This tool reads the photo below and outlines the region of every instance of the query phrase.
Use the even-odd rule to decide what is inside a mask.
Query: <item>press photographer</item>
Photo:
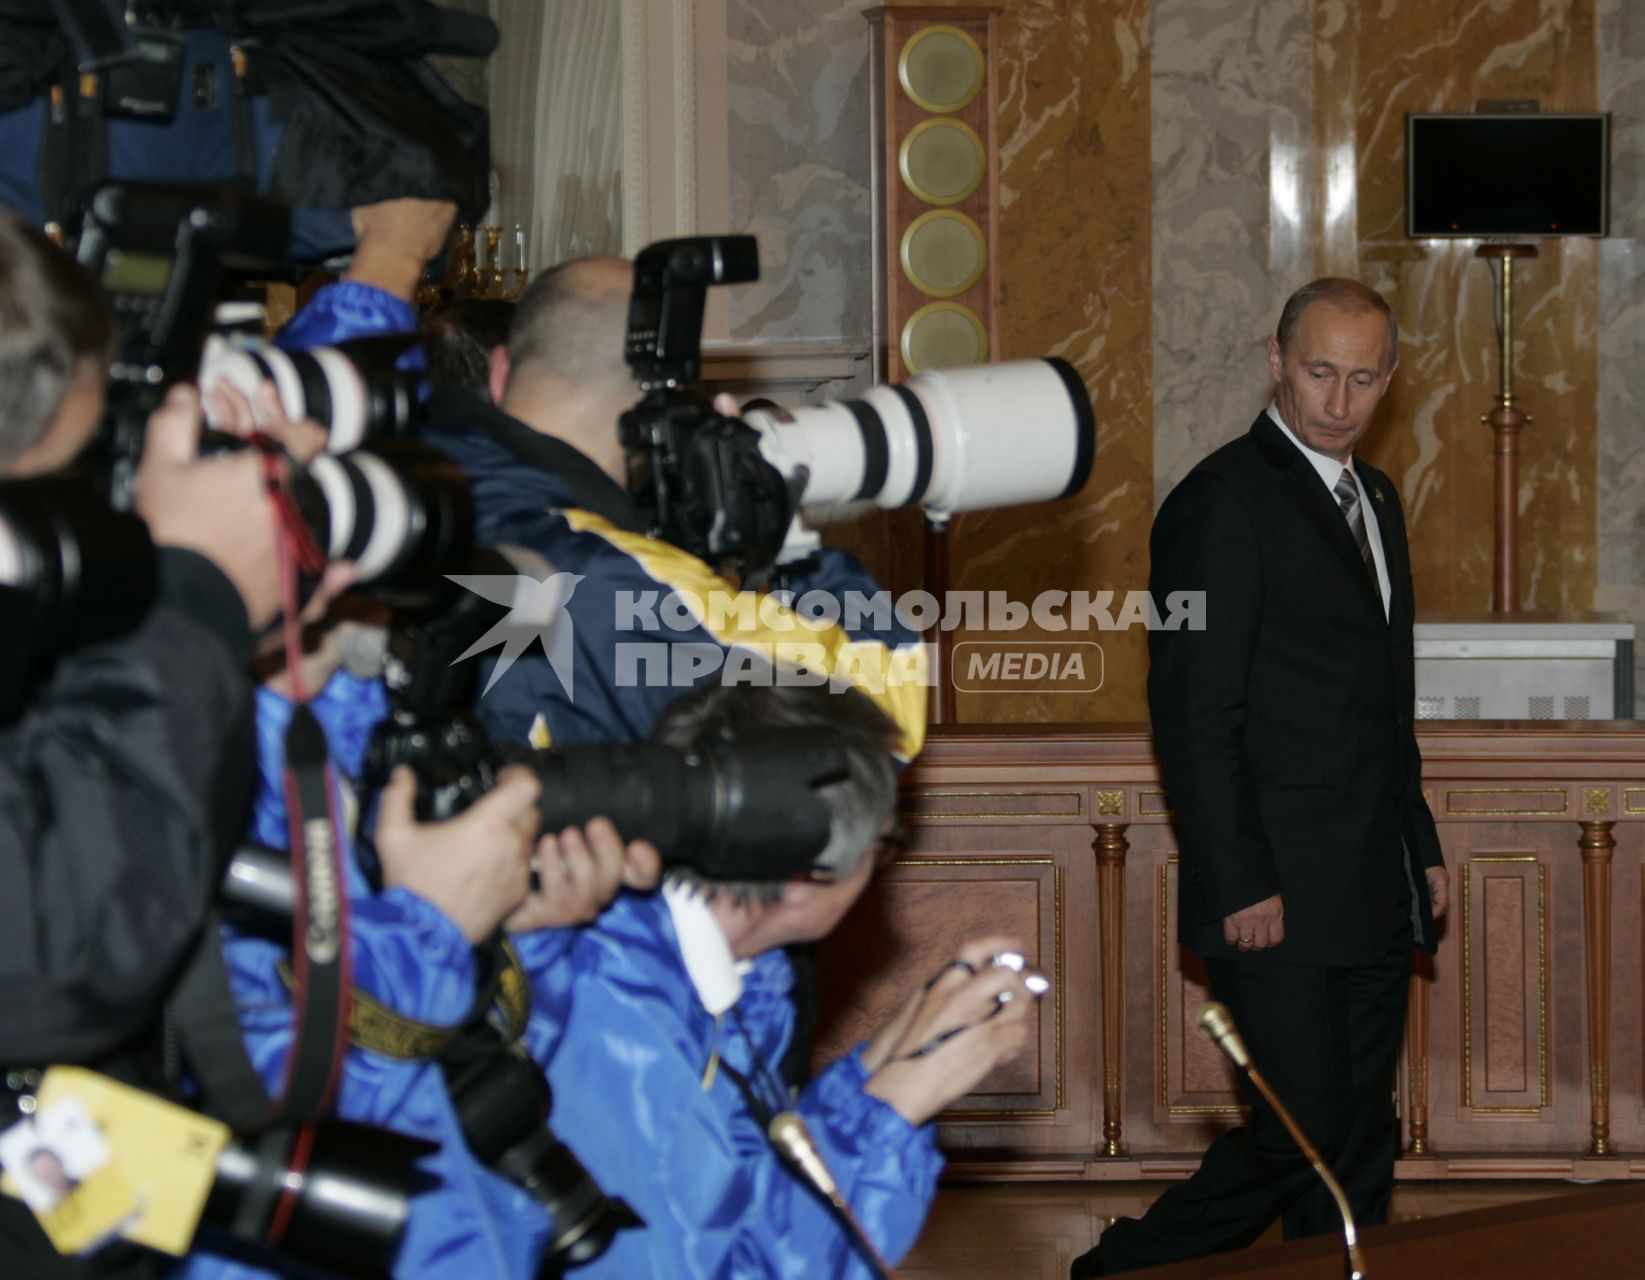
[[[926,664],[918,638],[885,610],[827,625],[809,622],[762,591],[775,584],[793,593],[874,600],[879,586],[857,561],[819,543],[798,517],[803,506],[857,499],[893,506],[921,504],[937,514],[1058,496],[1079,487],[1089,473],[1094,435],[1089,399],[1073,372],[1059,361],[1033,361],[918,379],[913,387],[876,388],[859,404],[800,410],[791,428],[757,416],[739,422],[728,396],[709,403],[694,391],[705,290],[758,274],[751,237],[700,237],[650,245],[632,265],[613,257],[569,262],[535,280],[517,306],[507,346],[493,353],[489,407],[459,389],[436,387],[430,402],[431,438],[473,477],[482,539],[529,547],[573,583],[558,640],[570,658],[554,665],[526,656],[498,675],[479,708],[499,737],[545,744],[642,740],[660,710],[701,680],[770,680],[775,670],[862,689],[901,730],[900,756],[911,759],[924,738]]]
[[[261,463],[253,456],[195,458],[201,426],[198,397],[178,388],[151,419],[140,465],[138,506],[154,546],[152,596],[125,634],[64,652],[37,652],[3,672],[19,713],[0,730],[0,847],[14,908],[0,955],[0,1031],[7,1063],[22,1069],[54,1062],[130,1064],[182,963],[200,938],[224,849],[241,821],[249,780],[249,684],[244,673],[254,630],[268,625],[280,607],[273,551],[275,525]],[[71,259],[9,213],[0,212],[0,474],[32,478],[56,471],[79,455],[100,424],[113,329],[99,289]],[[0,1268],[10,1275],[48,1275],[59,1260],[26,1210],[10,1198],[0,1201]],[[37,600],[10,579],[0,596],[8,621],[31,616]]]
[[[659,635],[619,621],[618,599],[663,599],[680,590],[702,600],[733,597],[738,588],[703,558],[652,534],[653,521],[630,494],[628,464],[616,424],[640,394],[624,355],[635,267],[618,258],[569,262],[535,279],[517,305],[508,345],[492,353],[490,406],[457,389],[436,387],[429,401],[430,438],[472,477],[480,540],[525,547],[541,555],[557,572],[579,578],[564,605],[572,686],[540,656],[522,656],[479,701],[479,713],[499,739],[544,745],[643,742],[657,714],[690,686],[626,677],[618,670],[619,645],[664,643],[679,654],[766,665],[772,642],[815,641],[829,652],[842,680],[864,685],[900,727],[902,755],[915,755],[924,737],[924,653],[912,633],[894,623],[884,630],[828,628],[820,632],[711,629],[703,619]],[[879,587],[861,565],[845,554],[825,548],[789,577],[792,589],[873,594]]]
[[[488,1175],[469,1153],[438,1067],[425,1059],[399,1072],[366,1069],[371,1080],[362,1099],[350,1086],[360,1054],[337,1063],[320,1044],[318,1088],[310,1087],[306,1103],[296,1103],[297,1079],[314,1072],[313,1041],[330,1037],[309,1035],[309,1054],[295,1052],[298,999],[277,976],[293,935],[288,921],[283,941],[270,941],[248,934],[230,936],[227,952],[236,989],[247,998],[248,1027],[262,1081],[234,1079],[235,1044],[234,1007],[224,998],[200,1019],[200,992],[211,988],[210,973],[191,963],[183,987],[170,991],[178,1018],[180,1046],[199,1071],[207,1105],[257,1130],[275,1114],[302,1118],[324,1112],[340,1082],[339,1112],[358,1120],[394,1122],[400,1131],[438,1140],[442,1146],[424,1164],[424,1173],[434,1173],[430,1194],[418,1200],[418,1213],[408,1214],[404,1190],[414,1152],[388,1132],[361,1139],[345,1127],[330,1123],[313,1130],[275,1127],[226,1152],[206,1212],[206,1236],[237,1257],[245,1240],[267,1240],[326,1269],[365,1275],[391,1256],[409,1215],[415,1224],[398,1256],[403,1275],[425,1274],[423,1242],[441,1259],[466,1258],[489,1274],[535,1274],[548,1220],[537,1201],[509,1183],[487,1189]],[[475,1013],[479,989],[471,945],[492,935],[501,920],[529,900],[526,872],[535,820],[537,783],[528,775],[508,780],[460,819],[430,826],[410,819],[409,779],[399,778],[385,796],[378,857],[388,891],[380,896],[369,893],[347,853],[350,846],[336,791],[325,781],[325,744],[309,772],[320,776],[320,786],[305,793],[312,817],[330,831],[326,841],[341,851],[348,896],[362,903],[361,917],[351,931],[341,915],[338,935],[343,997],[338,1017],[356,988],[388,1016],[419,1016],[421,1026],[460,1026]],[[210,393],[220,398],[219,424],[241,432],[255,427],[277,433],[309,467],[310,511],[282,506],[285,532],[293,532],[293,518],[336,552],[360,543],[362,570],[378,559],[385,571],[400,566],[436,577],[443,555],[469,536],[468,528],[454,529],[455,491],[435,474],[424,475],[431,484],[419,486],[414,475],[380,466],[361,469],[357,456],[327,460],[311,453],[325,432],[284,422],[280,403],[261,389],[257,410],[245,398],[218,388]],[[0,504],[11,513],[6,541],[19,584],[30,589],[7,592],[18,606],[37,616],[99,619],[111,611],[90,587],[129,565],[141,570],[154,565],[140,521],[100,510],[91,491],[81,491],[79,512],[92,511],[98,519],[68,518],[31,490]],[[188,945],[172,946],[162,924],[187,922],[190,942],[197,933],[221,863],[222,842],[200,840],[180,850],[143,844],[149,855],[144,864],[121,869],[128,881],[107,890],[93,877],[83,877],[79,887],[90,896],[88,919],[107,920],[124,910],[142,908],[150,919],[96,938],[98,944],[125,943],[130,950],[149,943],[168,948],[155,956],[152,996],[118,1011],[131,1019],[128,1033],[137,1042],[156,1024],[160,999],[177,979]],[[346,295],[351,288],[373,291],[384,281],[409,290],[418,273],[406,268],[406,254],[441,241],[451,216],[450,206],[413,202],[360,211],[361,246],[354,278],[335,288]],[[274,513],[266,504],[268,456],[231,450],[198,465],[219,478],[245,472],[252,480],[249,492],[229,485],[220,495],[234,502],[235,525],[219,519],[207,524],[196,539],[237,569],[242,524],[258,521],[267,536],[246,554],[252,565],[266,573],[269,604],[255,615],[260,625],[272,615],[275,592]],[[145,442],[146,454],[134,488],[139,511],[153,510],[156,538],[165,543],[176,514],[164,499],[176,481],[165,464],[180,432],[199,436],[198,396],[181,386],[167,395],[164,409],[130,435]],[[615,891],[604,872],[613,855],[620,866],[627,853],[608,830],[594,830],[583,875],[555,882],[553,902],[537,912],[559,924],[597,909],[595,895]],[[269,726],[291,718],[292,706],[270,691],[264,694],[258,718],[266,740],[262,758],[267,784],[258,810],[259,832],[272,844],[284,843],[288,831],[283,812],[271,819],[270,808],[283,810],[285,740]],[[140,319],[126,326],[131,339],[120,346],[120,365],[139,368],[164,346]],[[82,1264],[58,1259],[25,1216],[18,1220],[18,1233],[38,1275],[46,1268],[74,1270]],[[52,430],[74,430],[67,444],[49,436],[64,457],[96,429],[101,403],[87,406],[82,416]],[[187,263],[210,263],[184,253],[151,276],[199,294]],[[24,240],[45,254],[44,263],[68,272],[82,297],[97,301],[95,291],[62,255],[25,236]],[[113,521],[130,545],[120,557],[108,557],[108,539],[99,547],[75,536],[95,531]],[[200,881],[188,892],[165,877],[192,846]],[[309,1170],[305,1192],[290,1204],[277,1189],[288,1164]],[[218,725],[216,716],[232,709],[232,700],[219,696],[216,705],[187,702],[196,726]],[[101,347],[74,367],[101,401],[100,364],[108,355]],[[18,1064],[75,1061],[72,1050],[41,1039],[39,1051]],[[143,1060],[121,1073],[145,1083],[176,1083],[174,1071],[155,1071]],[[480,1224],[473,1254],[452,1246],[452,1223]],[[118,1246],[102,1250],[94,1260],[98,1274],[115,1273],[128,1261]],[[69,938],[55,917],[74,910],[76,903],[65,892],[62,904],[54,904],[51,938]],[[157,208],[141,204],[142,192],[127,192],[137,204],[135,221],[158,220]],[[191,203],[187,226],[212,225],[212,213]],[[328,659],[322,654],[294,664],[294,674],[306,667],[312,678]],[[180,826],[138,822],[139,829],[164,838]],[[203,334],[180,334],[174,350],[198,349]],[[48,666],[55,655],[33,644],[28,658]],[[122,977],[141,972],[135,958],[118,958]],[[88,1057],[110,1071],[119,1065],[100,1051]],[[136,626],[147,601],[134,599],[129,622]],[[527,1131],[543,1132],[540,1113],[526,1115]],[[298,951],[296,995],[302,996],[302,958],[311,947]],[[191,688],[180,670],[167,673],[178,690]],[[314,911],[325,908],[326,896],[312,883]],[[100,304],[92,310],[103,319],[102,340],[107,347],[108,319]],[[199,939],[198,957],[216,949],[214,940]],[[31,1087],[37,1077],[17,1072],[19,1088]],[[13,1035],[7,1043],[26,1051],[31,1040]],[[124,309],[127,317],[155,314],[147,308]],[[236,657],[236,667],[248,656],[249,636]],[[281,1112],[270,1112],[269,1097],[281,1098]],[[174,233],[167,243],[186,246],[187,237]],[[227,829],[237,827],[237,818],[225,807]],[[406,238],[407,225],[421,227],[423,235]],[[50,781],[69,780],[66,771],[50,773]],[[493,1213],[503,1214],[495,1228],[485,1226]],[[202,508],[210,516],[220,510],[208,500]],[[185,534],[194,528],[185,518],[177,524]],[[147,692],[163,698],[171,691],[158,687]],[[181,496],[196,500],[200,494],[182,488]],[[210,798],[227,800],[226,793],[214,789]],[[116,234],[114,249],[130,247]],[[155,753],[154,765],[164,765],[165,756]],[[236,675],[236,688],[243,691],[243,676]],[[105,266],[109,255],[93,255]],[[288,1070],[287,1055],[299,1066]],[[191,247],[210,250],[209,241]],[[224,1101],[232,1086],[232,1107]],[[130,1259],[140,1269],[146,1260]],[[74,1010],[50,1010],[68,1016]]]
[[[478,1138],[493,1135],[495,1115],[475,1123],[452,1090],[444,1058],[466,1046],[468,1028],[483,1028],[508,982],[506,968],[491,967],[498,927],[523,909],[559,924],[588,917],[614,892],[621,869],[634,862],[644,883],[645,850],[626,849],[607,825],[574,837],[572,872],[532,892],[527,875],[536,829],[538,784],[528,772],[500,777],[498,785],[449,822],[419,823],[412,812],[416,785],[408,770],[397,770],[378,800],[360,784],[365,743],[388,706],[370,638],[375,624],[338,617],[311,628],[301,649],[289,640],[285,664],[258,694],[259,785],[251,834],[267,848],[282,849],[300,832],[307,848],[319,834],[339,857],[354,1045],[334,1059],[337,1115],[439,1143],[417,1166],[426,1177],[390,1266],[394,1275],[553,1275],[569,1253],[604,1245],[575,1204],[545,1203],[527,1178],[493,1171]],[[452,219],[451,206],[409,199],[355,211],[361,246],[344,280],[324,289],[280,339],[296,361],[304,341],[330,342],[390,333],[411,315],[409,297],[422,271],[418,257],[438,250]],[[301,947],[293,953],[289,908],[274,924],[240,916],[222,943],[233,997],[222,1016],[239,1027],[265,1091],[277,1094],[296,1072],[303,991]],[[398,546],[387,557],[427,587],[473,537],[465,522],[454,536],[429,540],[422,532],[466,511],[466,484],[446,492],[435,519],[417,517],[402,496],[385,507],[370,471],[348,485],[328,486],[324,477],[359,454],[328,462],[312,436],[299,458],[320,481],[332,517],[347,498],[372,531],[365,541]],[[208,1231],[184,1268],[189,1276],[264,1275],[279,1262]],[[507,1146],[547,1141],[543,1112],[526,1102],[509,1127]],[[322,740],[294,762],[292,725],[310,715]],[[371,879],[357,854],[363,846],[352,814],[363,808],[371,838]],[[323,1243],[306,1261],[326,1270],[339,1264]],[[266,397],[253,416],[260,423],[281,408]],[[386,1045],[361,1028],[397,1028]],[[574,1193],[605,1199],[583,1175]],[[361,553],[362,575],[376,554]],[[304,770],[321,785],[301,785]]]
[[[661,713],[654,744],[691,754],[750,746],[779,733],[833,746],[844,765],[816,794],[830,816],[827,843],[802,862],[749,852],[739,868],[707,874],[689,862],[671,867],[660,895],[625,894],[589,928],[523,936],[517,943],[533,979],[534,1021],[545,1025],[546,1067],[557,1097],[577,1099],[557,1120],[559,1132],[609,1194],[622,1196],[646,1222],[577,1272],[578,1276],[678,1280],[727,1275],[860,1278],[876,1274],[875,1255],[893,1264],[909,1249],[923,1224],[941,1166],[931,1117],[1024,1047],[1034,998],[1046,989],[1008,938],[972,939],[868,1041],[825,1068],[795,1096],[777,1074],[795,1028],[793,970],[783,948],[826,936],[902,846],[893,826],[895,726],[855,691],[780,685],[705,688],[683,695]],[[838,1204],[773,1144],[794,1134],[797,1117]]]

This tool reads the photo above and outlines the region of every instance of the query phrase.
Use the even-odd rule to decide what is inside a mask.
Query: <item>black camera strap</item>
[[[293,946],[294,1041],[286,1060],[285,1075],[275,1114],[284,1122],[303,1122],[328,1112],[347,1047],[352,985],[348,895],[343,873],[343,847],[333,801],[334,791],[326,741],[321,727],[305,702],[296,704],[285,739],[286,788],[296,900]]]

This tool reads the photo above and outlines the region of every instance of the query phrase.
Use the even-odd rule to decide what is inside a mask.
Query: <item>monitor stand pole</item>
[[[1514,259],[1538,257],[1536,245],[1487,243],[1476,248],[1476,258],[1502,260],[1498,291],[1499,328],[1501,344],[1501,384],[1499,404],[1480,420],[1491,425],[1494,438],[1494,487],[1495,491],[1493,613],[1516,613],[1519,609],[1517,527],[1519,430],[1532,419],[1515,404],[1512,388],[1512,295]]]

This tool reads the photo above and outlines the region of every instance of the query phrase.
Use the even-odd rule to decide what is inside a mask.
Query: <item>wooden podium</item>
[[[1605,1187],[1531,1202],[1367,1229],[1360,1236],[1367,1280],[1499,1280],[1528,1277],[1582,1280],[1639,1275],[1645,1252],[1645,1186]],[[1339,1236],[1317,1238],[1147,1270],[1148,1280],[1218,1280],[1224,1276],[1247,1280],[1336,1280],[1344,1274],[1344,1248]]]
[[[873,1030],[968,937],[994,932],[1021,937],[1032,961],[1053,979],[1053,993],[1036,1008],[1031,1047],[939,1117],[951,1178],[1151,1181],[1186,1176],[1216,1132],[1238,1120],[1241,1108],[1225,1060],[1194,1028],[1206,992],[1203,966],[1175,945],[1176,850],[1170,811],[1145,727],[941,726],[902,780],[902,809],[915,839],[820,949],[823,1015],[817,1047],[824,1061]],[[1418,959],[1401,1075],[1402,1178],[1645,1179],[1645,722],[1422,721],[1424,784],[1451,870],[1452,906],[1435,959]]]

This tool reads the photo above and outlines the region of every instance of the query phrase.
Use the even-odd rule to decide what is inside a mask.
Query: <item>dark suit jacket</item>
[[[1403,884],[1414,890],[1419,943],[1432,950],[1434,930],[1423,868],[1443,864],[1434,822],[1420,788],[1420,759],[1414,735],[1413,594],[1402,508],[1389,477],[1358,460],[1355,469],[1378,523],[1392,590],[1387,618],[1339,506],[1307,460],[1264,413],[1246,434],[1205,458],[1168,496],[1153,526],[1151,589],[1163,613],[1168,592],[1205,591],[1205,629],[1151,632],[1149,702],[1159,761],[1179,830],[1179,940],[1190,952],[1216,957],[1240,954],[1222,941],[1222,917],[1276,893],[1283,895],[1285,942],[1257,955],[1276,961],[1367,966],[1386,953]]]

